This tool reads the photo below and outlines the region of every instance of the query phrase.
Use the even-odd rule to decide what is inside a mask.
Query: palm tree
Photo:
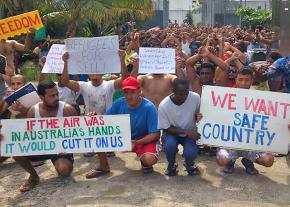
[[[52,16],[56,18],[56,19],[65,17],[68,21],[67,36],[75,36],[77,33],[82,23],[89,20],[96,24],[100,24],[106,22],[110,22],[119,18],[125,15],[136,16],[142,19],[152,16],[153,12],[153,5],[152,0],[139,0],[135,1],[129,0],[1,0],[0,6],[8,10],[8,15],[13,15],[25,12],[30,10],[37,9],[43,14],[41,15],[47,15],[48,18]]]

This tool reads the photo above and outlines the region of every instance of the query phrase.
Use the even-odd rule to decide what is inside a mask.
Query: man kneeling
[[[113,103],[112,107],[106,112],[106,115],[119,114],[130,114],[130,120],[132,140],[132,151],[136,153],[140,160],[142,168],[143,173],[149,173],[153,172],[153,166],[157,161],[158,154],[157,147],[157,142],[160,136],[160,132],[157,128],[157,111],[155,107],[152,102],[145,98],[141,96],[140,82],[134,77],[130,76],[122,81],[122,88],[124,92],[124,97],[119,99]]]
[[[236,150],[226,149],[220,149],[217,153],[217,158],[216,156],[217,163],[218,165],[223,166],[224,166],[223,172],[228,173],[233,173],[234,171],[235,160],[242,156],[242,158],[241,162],[245,167],[246,173],[252,175],[256,175],[258,174],[258,170],[254,167],[254,162],[255,162],[266,167],[270,167],[273,165],[274,159],[273,155],[270,153],[265,152],[249,151]],[[249,69],[247,67],[243,67],[238,73],[235,81],[236,85],[237,88],[250,89],[254,79],[253,78],[253,72]]]
[[[168,161],[168,165],[167,170],[165,174],[169,176],[175,176],[177,173],[177,164],[175,164],[176,155],[178,151],[178,146],[180,143],[183,147],[183,156],[185,160],[184,165],[189,176],[201,174],[194,161],[198,153],[198,149],[196,144],[196,140],[200,139],[200,134],[197,132],[196,123],[201,118],[199,113],[200,103],[200,96],[196,93],[189,91],[189,81],[185,79],[178,78],[173,81],[173,93],[165,98],[159,105],[158,114],[158,128],[164,130],[164,146],[166,157]]]
[[[55,117],[76,116],[77,114],[76,110],[70,105],[60,101],[59,100],[58,92],[56,84],[50,81],[48,82],[40,82],[37,88],[37,91],[42,101],[38,103],[30,108],[27,114],[27,118]],[[74,161],[73,154],[61,154],[57,155],[42,155],[19,157],[14,157],[15,161],[26,171],[30,174],[29,178],[25,183],[20,186],[19,190],[22,192],[28,191],[38,184],[39,180],[39,177],[33,166],[31,165],[31,161],[37,161],[50,159],[54,165],[55,168],[59,176],[65,177],[70,176],[73,169],[73,163]]]

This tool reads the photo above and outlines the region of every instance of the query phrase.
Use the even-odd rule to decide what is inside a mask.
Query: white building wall
[[[197,2],[199,1],[185,0],[169,0],[169,18],[173,23],[176,19],[178,23],[178,24],[182,24],[185,18],[188,11],[192,11],[193,10],[193,6],[197,6],[195,5],[197,4],[192,2]],[[201,12],[197,13],[194,13],[193,16],[194,25],[201,22]]]

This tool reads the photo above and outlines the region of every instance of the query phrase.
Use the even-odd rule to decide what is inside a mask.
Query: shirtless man
[[[173,81],[175,78],[183,76],[181,72],[181,58],[176,58],[176,75],[168,74],[152,74],[140,75],[137,77],[140,82],[141,86],[142,95],[149,100],[154,104],[157,109],[158,107],[160,102],[167,96],[171,94],[172,90],[172,85]],[[138,64],[136,60],[133,60],[133,73],[135,72],[134,71],[138,70]],[[137,76],[136,72],[135,74],[131,74],[136,77]]]
[[[11,77],[11,81],[10,90],[8,91],[7,92],[5,96],[7,97],[8,96],[11,94],[12,94],[17,90],[24,86],[26,83],[25,77],[22,75],[18,74]],[[16,118],[23,118],[24,115],[25,117],[28,110],[27,108],[23,107],[20,103],[16,101],[12,106],[12,108],[13,110],[21,112],[21,114]],[[0,115],[1,115],[8,110],[8,106],[4,99],[0,101],[0,108],[1,106]]]
[[[37,88],[37,91],[42,101],[35,105],[30,108],[27,114],[28,118],[53,117],[59,117],[76,116],[77,114],[75,109],[70,105],[60,101],[59,100],[58,92],[56,84],[50,81],[48,82],[40,82]],[[72,154],[64,154],[60,155],[42,155],[18,157],[14,157],[15,161],[30,175],[28,179],[25,183],[21,185],[19,189],[22,193],[30,190],[39,183],[39,177],[37,173],[31,163],[31,161],[37,161],[50,159],[54,165],[55,168],[59,176],[65,177],[70,176],[73,169],[73,163],[74,159]]]
[[[16,67],[15,69],[14,63],[14,59],[13,50],[15,49],[19,51],[26,52],[28,52],[30,47],[33,36],[33,34],[35,30],[31,28],[29,32],[26,36],[25,43],[24,45],[20,43],[15,40],[10,40],[0,39],[0,54],[6,57],[7,65],[5,70],[6,74],[7,75],[11,77],[11,76],[15,75]]]

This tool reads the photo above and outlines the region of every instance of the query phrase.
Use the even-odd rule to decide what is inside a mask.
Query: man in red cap
[[[122,81],[122,88],[124,92],[124,97],[119,99],[113,103],[112,107],[106,112],[107,115],[118,114],[130,114],[131,131],[132,147],[132,151],[136,153],[140,160],[142,168],[143,173],[149,173],[153,172],[153,166],[157,161],[158,155],[157,146],[157,142],[160,136],[160,132],[157,128],[157,111],[153,103],[147,99],[141,96],[140,82],[134,77],[130,76]]]

